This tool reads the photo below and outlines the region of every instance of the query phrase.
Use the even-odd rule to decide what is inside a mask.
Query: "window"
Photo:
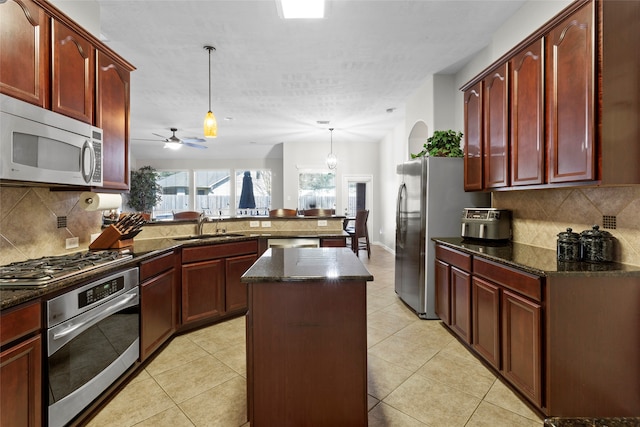
[[[335,209],[336,199],[336,193],[335,174],[332,172],[326,172],[304,171],[299,173],[299,184],[298,208],[301,210],[318,208],[321,209]]]
[[[237,207],[236,216],[245,216],[268,215],[271,205],[271,200],[272,182],[270,170],[240,170],[235,173],[236,202],[235,206]]]
[[[195,210],[202,211],[207,215],[222,216],[228,216],[232,213],[230,209],[231,197],[231,185],[230,181],[231,171],[227,169],[221,170],[205,170],[195,171]]]
[[[199,211],[212,216],[267,215],[271,205],[271,199],[272,183],[270,170],[238,170],[234,173],[228,169],[220,169],[216,170],[205,170],[159,171],[158,183],[162,188],[162,200],[153,208],[153,219],[173,219],[173,212],[189,210]],[[253,187],[252,187],[255,203],[253,208],[239,209],[239,205],[245,173],[249,173]]]

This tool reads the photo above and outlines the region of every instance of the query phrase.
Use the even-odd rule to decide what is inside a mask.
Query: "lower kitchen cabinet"
[[[497,369],[500,369],[500,291],[499,287],[491,283],[476,277],[472,278],[472,347],[486,360]]]
[[[435,310],[437,315],[455,332],[467,343],[471,343],[471,320],[470,316],[471,292],[471,256],[443,246],[436,245],[435,276],[436,285],[435,292]]]
[[[469,344],[471,340],[471,274],[452,265],[450,278],[451,286],[451,329],[455,332],[464,340]]]
[[[434,273],[435,279],[435,313],[444,323],[448,325],[451,323],[450,310],[451,303],[450,290],[450,281],[449,281],[451,266],[445,262],[444,262],[439,259],[435,259],[435,269]]]
[[[176,330],[178,318],[178,304],[177,300],[179,256],[173,251],[166,254],[160,255],[151,260],[145,261],[140,264],[141,321],[141,345],[140,358],[142,362],[173,335]]]
[[[229,243],[224,243],[182,248],[182,307],[181,322],[182,326],[196,324],[246,310],[247,304],[247,291],[246,286],[240,282],[240,277],[257,259],[258,244],[256,240]]]
[[[0,321],[2,328],[0,332],[0,343],[2,347],[0,354],[0,416],[0,425],[20,427],[25,426],[39,427],[41,424],[43,407],[42,396],[42,339],[40,334],[41,326],[41,307],[39,301],[2,314]]]

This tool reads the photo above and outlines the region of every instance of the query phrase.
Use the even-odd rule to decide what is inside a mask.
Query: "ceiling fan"
[[[164,139],[165,144],[164,148],[174,149],[175,150],[179,149],[183,145],[188,146],[194,148],[202,149],[206,149],[207,147],[198,143],[206,142],[204,138],[194,137],[178,138],[175,134],[178,129],[173,127],[169,129],[172,131],[172,136],[168,138],[162,135],[155,133],[152,134]]]

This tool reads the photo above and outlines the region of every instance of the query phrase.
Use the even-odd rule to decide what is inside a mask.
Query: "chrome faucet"
[[[203,233],[203,227],[204,223],[208,221],[208,219],[205,215],[203,211],[198,217],[197,223],[196,234],[198,235],[202,235]]]

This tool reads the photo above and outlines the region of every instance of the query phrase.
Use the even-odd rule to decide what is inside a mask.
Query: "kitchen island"
[[[367,370],[366,283],[374,278],[350,249],[343,248],[271,248],[266,251],[240,279],[248,285],[247,340],[247,384],[249,421],[253,427],[314,425],[319,426],[367,426]]]

